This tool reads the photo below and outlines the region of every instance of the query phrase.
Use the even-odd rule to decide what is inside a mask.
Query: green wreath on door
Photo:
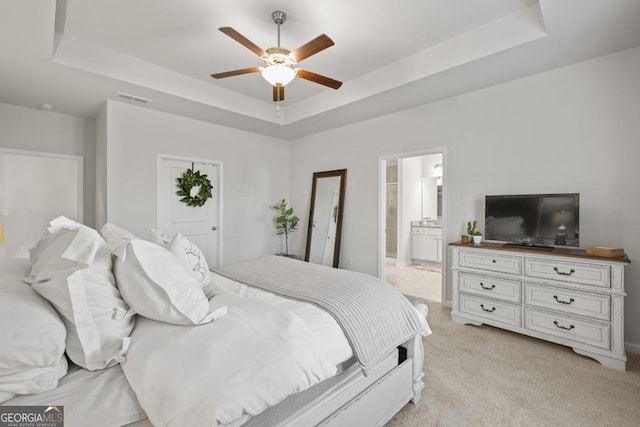
[[[182,197],[180,201],[192,207],[200,207],[204,205],[208,199],[212,198],[212,191],[213,187],[206,174],[201,174],[199,170],[194,172],[192,169],[187,169],[180,177],[176,178],[178,191],[176,193],[177,195]]]

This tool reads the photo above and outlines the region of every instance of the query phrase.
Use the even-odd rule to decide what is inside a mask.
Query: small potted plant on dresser
[[[474,244],[480,244],[482,240],[482,234],[481,232],[476,230],[473,234],[473,240]]]
[[[462,243],[470,243],[473,241],[473,237],[476,232],[477,222],[476,220],[472,221],[467,222],[467,234],[462,236]]]

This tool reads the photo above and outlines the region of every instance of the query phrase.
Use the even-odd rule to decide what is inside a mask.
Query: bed
[[[0,260],[0,316],[3,342],[10,343],[0,349],[0,403],[6,407],[29,405],[64,407],[65,426],[219,426],[383,425],[408,402],[421,399],[423,354],[421,336],[431,333],[425,318],[400,292],[374,277],[275,256],[265,256],[209,271],[196,247],[183,236],[155,235],[155,241],[145,241],[109,223],[99,232],[61,218],[51,222],[48,235],[31,251],[31,260]]]

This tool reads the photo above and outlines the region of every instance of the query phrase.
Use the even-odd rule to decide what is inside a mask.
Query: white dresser
[[[624,268],[629,262],[628,257],[606,258],[587,256],[584,250],[556,249],[552,251],[542,251],[534,249],[506,248],[494,243],[470,244],[452,243],[452,276],[453,298],[452,320],[458,324],[490,325],[571,347],[575,352],[595,359],[607,367],[625,371],[626,357],[624,346]]]

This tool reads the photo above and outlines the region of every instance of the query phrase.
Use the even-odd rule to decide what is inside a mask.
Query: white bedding
[[[106,369],[92,372],[74,365],[70,365],[68,374],[60,380],[57,388],[43,393],[38,394],[19,396],[2,404],[5,405],[39,405],[48,406],[53,405],[64,406],[65,427],[118,427],[126,424],[145,419],[146,415],[140,406],[119,365]]]
[[[378,278],[354,271],[336,269],[273,255],[268,255],[214,269],[216,273],[248,285],[296,300],[308,302],[322,308],[332,315],[341,326],[365,374],[391,351],[415,335],[422,333],[426,335],[431,333],[424,319],[419,316],[416,310],[398,290]]]
[[[257,298],[245,297],[229,292],[220,292],[209,301],[213,309],[226,304],[228,314],[210,324],[188,327],[173,325],[142,318],[138,318],[123,370],[153,426],[211,426],[241,423],[247,419],[280,402],[290,395],[304,390],[336,373],[336,366],[323,348],[315,342],[312,330],[300,317],[278,304],[269,303],[274,297]]]
[[[332,316],[325,311],[311,304],[285,298],[248,286],[211,272],[211,279],[205,291],[209,297],[222,292],[228,292],[244,297],[266,302],[289,310],[304,320],[311,330],[315,341],[325,350],[333,364],[338,366],[352,357],[353,352],[341,328]]]
[[[57,404],[65,407],[65,425],[69,427],[89,425],[111,427],[140,422],[144,425],[149,425],[145,414],[120,365],[108,369],[92,372],[70,364],[69,373],[61,379],[57,388],[39,394],[19,396],[1,403],[5,405],[44,405]],[[208,289],[208,294],[227,293],[226,299],[247,300],[246,309],[260,314],[259,318],[270,317],[269,313],[275,310],[282,318],[292,317],[299,331],[304,331],[300,342],[307,344],[314,341],[307,347],[310,353],[324,354],[321,375],[311,376],[302,382],[305,388],[336,371],[336,366],[352,358],[352,351],[340,328],[330,315],[312,305],[290,300],[237,283],[217,275],[217,280]],[[158,342],[165,342],[169,346],[180,346],[180,339],[175,340],[167,339],[163,334],[163,338],[147,340],[157,353]],[[216,386],[210,382],[203,382],[201,372],[190,384],[200,384],[203,393],[210,393]],[[234,349],[234,359],[222,365],[227,369],[231,366],[242,366],[235,356],[242,352],[239,347]],[[174,326],[179,335],[190,336],[189,327]],[[7,268],[5,272],[18,278],[24,268],[12,270]],[[220,341],[212,341],[211,350],[216,353],[220,345]],[[237,424],[249,418],[247,414],[236,419],[231,425]],[[269,398],[265,399],[267,406],[277,402],[269,394]],[[264,309],[261,304],[267,304],[274,309]],[[167,411],[172,412],[173,405],[168,405]],[[139,317],[138,321],[143,324],[146,319]],[[160,330],[172,325],[162,324]],[[216,303],[225,302],[221,298],[217,298]],[[263,322],[254,320],[253,324],[258,323],[262,326]],[[181,365],[188,366],[182,359]],[[290,366],[285,363],[288,372]],[[156,425],[165,425],[162,421]],[[257,378],[250,378],[252,383]],[[185,388],[183,384],[178,390]],[[186,425],[180,422],[176,424]]]
[[[91,372],[73,365],[67,375],[61,379],[58,388],[47,392],[34,395],[19,396],[2,404],[7,405],[48,405],[54,403],[65,407],[65,425],[69,427],[85,427],[89,421],[92,426],[114,427],[141,421],[141,425],[150,425],[146,419],[147,415],[140,406],[134,392],[127,381],[120,365],[108,369]],[[274,306],[289,310],[306,323],[308,337],[317,342],[319,347],[323,348],[331,366],[338,366],[352,357],[352,351],[340,328],[330,315],[312,305],[279,297],[269,293],[254,289],[219,276],[217,281],[208,288],[209,294],[225,292],[258,302],[267,302]],[[206,393],[215,387],[212,383],[206,383],[201,385]],[[236,425],[250,417],[242,416],[230,424]],[[187,327],[175,326],[181,335]],[[171,345],[177,345],[176,341],[170,341]],[[171,412],[174,405],[168,405]]]

